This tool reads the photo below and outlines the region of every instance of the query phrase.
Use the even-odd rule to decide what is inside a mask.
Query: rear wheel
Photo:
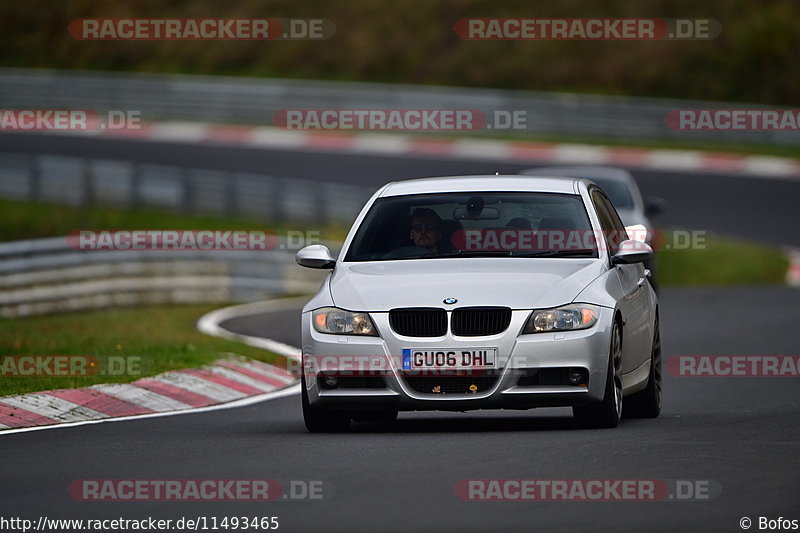
[[[621,377],[622,343],[621,327],[616,321],[613,327],[606,383],[603,400],[597,404],[577,406],[573,406],[573,414],[580,424],[586,427],[599,428],[612,428],[617,426],[622,416],[623,395]]]
[[[651,363],[648,381],[646,388],[626,398],[624,414],[625,418],[653,418],[658,417],[661,411],[662,399],[662,372],[661,349],[659,325],[658,317],[656,317],[654,334],[651,352]]]
[[[313,433],[318,432],[335,432],[344,431],[348,429],[350,425],[350,414],[345,412],[338,412],[310,405],[307,391],[304,383],[301,385],[302,407],[305,425],[308,431]]]

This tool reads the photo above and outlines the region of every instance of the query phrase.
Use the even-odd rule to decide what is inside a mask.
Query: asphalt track
[[[798,381],[791,378],[691,378],[666,375],[664,413],[656,420],[626,420],[614,430],[577,429],[566,409],[544,409],[525,412],[404,413],[392,427],[357,423],[349,433],[329,435],[306,434],[297,396],[229,410],[0,436],[0,516],[65,518],[279,516],[282,531],[740,531],[739,519],[748,515],[758,528],[758,517],[800,519],[800,463],[795,459],[800,442]],[[723,289],[664,289],[661,298],[663,355],[797,355],[800,291],[775,287]],[[636,173],[647,194],[659,194],[671,202],[664,220],[692,228],[719,227],[722,232],[747,236],[750,229],[761,235],[793,218],[799,183],[714,176]],[[326,176],[372,184],[404,176],[514,170],[521,166],[402,158],[363,158],[341,155],[281,152],[202,148],[127,143],[128,157],[187,156],[196,164],[261,165],[260,172],[308,177]],[[709,500],[648,502],[471,502],[459,500],[453,490],[459,479],[662,479],[707,480],[722,491]],[[174,479],[178,478],[321,480],[325,497],[323,501],[231,502],[77,502],[66,490],[75,479]],[[297,310],[231,320],[225,327],[299,345]],[[750,200],[746,224],[725,230],[726,201],[744,209]],[[85,147],[96,157],[123,157],[103,141],[89,139]],[[712,190],[714,185],[731,190],[726,198],[709,196],[706,204],[692,199],[695,190]],[[797,236],[787,231],[768,241],[797,245]],[[56,144],[30,148],[52,153]],[[10,151],[5,135],[1,147]],[[733,208],[729,220],[739,220]],[[675,214],[685,210],[685,220]]]

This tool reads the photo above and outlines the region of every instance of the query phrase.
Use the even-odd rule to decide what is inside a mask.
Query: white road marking
[[[57,420],[69,422],[73,422],[98,419],[110,416],[88,408],[75,403],[53,396],[46,394],[27,394],[24,395],[4,397],[0,398],[0,402],[32,412],[36,414]]]
[[[145,388],[129,384],[101,384],[90,387],[99,391],[129,403],[159,412],[190,408],[193,406],[162,395],[151,391]]]
[[[200,377],[176,371],[177,372],[168,372],[154,377],[153,379],[208,397],[218,402],[227,402],[243,398],[247,396],[247,394],[211,381],[204,379]]]
[[[409,148],[408,138],[402,135],[382,134],[359,134],[354,137],[353,149],[358,151],[381,154],[391,154],[396,155],[408,152]]]
[[[189,142],[198,142],[203,140],[206,136],[207,129],[209,124],[205,123],[171,121],[167,122],[154,123],[148,131],[148,138],[156,140],[176,141]]]
[[[701,158],[702,152],[675,150],[652,150],[649,154],[649,164],[643,166],[650,168],[673,170],[681,169],[686,170],[698,170],[702,169]]]
[[[453,155],[466,158],[479,159],[507,160],[510,158],[511,150],[509,143],[494,141],[460,140],[453,143]]]
[[[298,383],[287,388],[272,392],[245,398],[227,403],[176,411],[119,417],[51,425],[11,429],[0,432],[0,437],[13,434],[44,430],[67,428],[100,423],[119,422],[180,415],[197,414],[252,405],[260,402],[264,402],[298,394],[300,393],[300,384]]]
[[[251,346],[264,349],[299,361],[301,356],[301,349],[271,339],[240,334],[221,328],[219,324],[230,319],[237,317],[296,308],[298,304],[308,301],[307,297],[285,299],[251,303],[228,307],[213,311],[201,317],[197,322],[197,330],[210,335],[242,342]]]
[[[255,379],[246,375],[227,368],[215,365],[212,365],[204,368],[207,370],[226,378],[260,390],[266,392],[273,390],[277,387]]]
[[[236,358],[227,359],[227,362],[234,365],[242,368],[251,372],[289,384],[294,382],[295,378],[274,372],[270,371],[269,368],[264,368],[270,366],[264,363],[265,366],[260,365],[252,363],[246,360],[240,360],[241,355]],[[237,354],[229,354],[233,356]]]
[[[131,416],[102,418],[91,420],[84,420],[59,424],[9,429],[0,432],[0,437],[14,434],[81,426],[89,424],[132,421],[151,418],[195,414],[242,407],[299,394],[301,385],[297,382],[287,387],[274,391],[209,406]],[[296,307],[299,302],[308,300],[304,298],[287,299],[234,306],[218,310],[201,317],[197,325],[202,332],[214,335],[208,331],[221,332],[225,335],[238,335],[218,327],[218,322],[232,318],[262,312],[279,311]],[[247,339],[247,344],[258,347],[271,346],[271,351],[289,357],[299,359],[301,351],[295,347],[269,339],[246,336],[240,336]],[[163,381],[171,385],[180,386],[176,381]],[[201,321],[204,325],[205,330],[200,328]],[[198,393],[196,389],[186,389]],[[157,379],[162,376],[157,376],[151,379]],[[1,401],[7,401],[3,397]]]
[[[555,155],[554,160],[560,162],[591,164],[601,164],[606,163],[610,153],[606,147],[572,144],[564,143],[555,145]]]

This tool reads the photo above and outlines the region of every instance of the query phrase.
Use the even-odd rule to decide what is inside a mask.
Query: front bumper
[[[510,327],[502,334],[482,337],[457,337],[448,332],[445,336],[432,338],[413,338],[396,335],[389,326],[388,313],[370,313],[381,337],[368,337],[321,334],[312,328],[310,312],[302,314],[303,359],[303,386],[307,388],[310,404],[332,409],[351,410],[395,409],[404,411],[423,410],[461,411],[483,409],[526,409],[536,407],[570,406],[602,401],[606,378],[614,310],[601,308],[600,318],[592,328],[570,332],[517,335],[530,314],[529,310],[513,311]],[[434,349],[476,348],[497,348],[497,360],[494,369],[483,371],[430,371],[424,375],[402,370],[401,355],[404,348]],[[582,370],[587,378],[575,385],[569,384],[565,378],[569,370]],[[337,377],[336,388],[326,388],[325,377]],[[470,384],[477,390],[471,393]]]

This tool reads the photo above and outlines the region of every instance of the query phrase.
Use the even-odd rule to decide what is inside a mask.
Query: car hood
[[[604,263],[598,259],[554,258],[490,258],[460,259],[432,259],[352,263],[339,263],[330,280],[331,297],[337,307],[355,311],[385,311],[399,307],[449,307],[442,302],[446,298],[454,298],[458,301],[453,307],[474,306],[506,306],[515,309],[543,308],[556,306],[571,302],[592,281],[605,271]]]

